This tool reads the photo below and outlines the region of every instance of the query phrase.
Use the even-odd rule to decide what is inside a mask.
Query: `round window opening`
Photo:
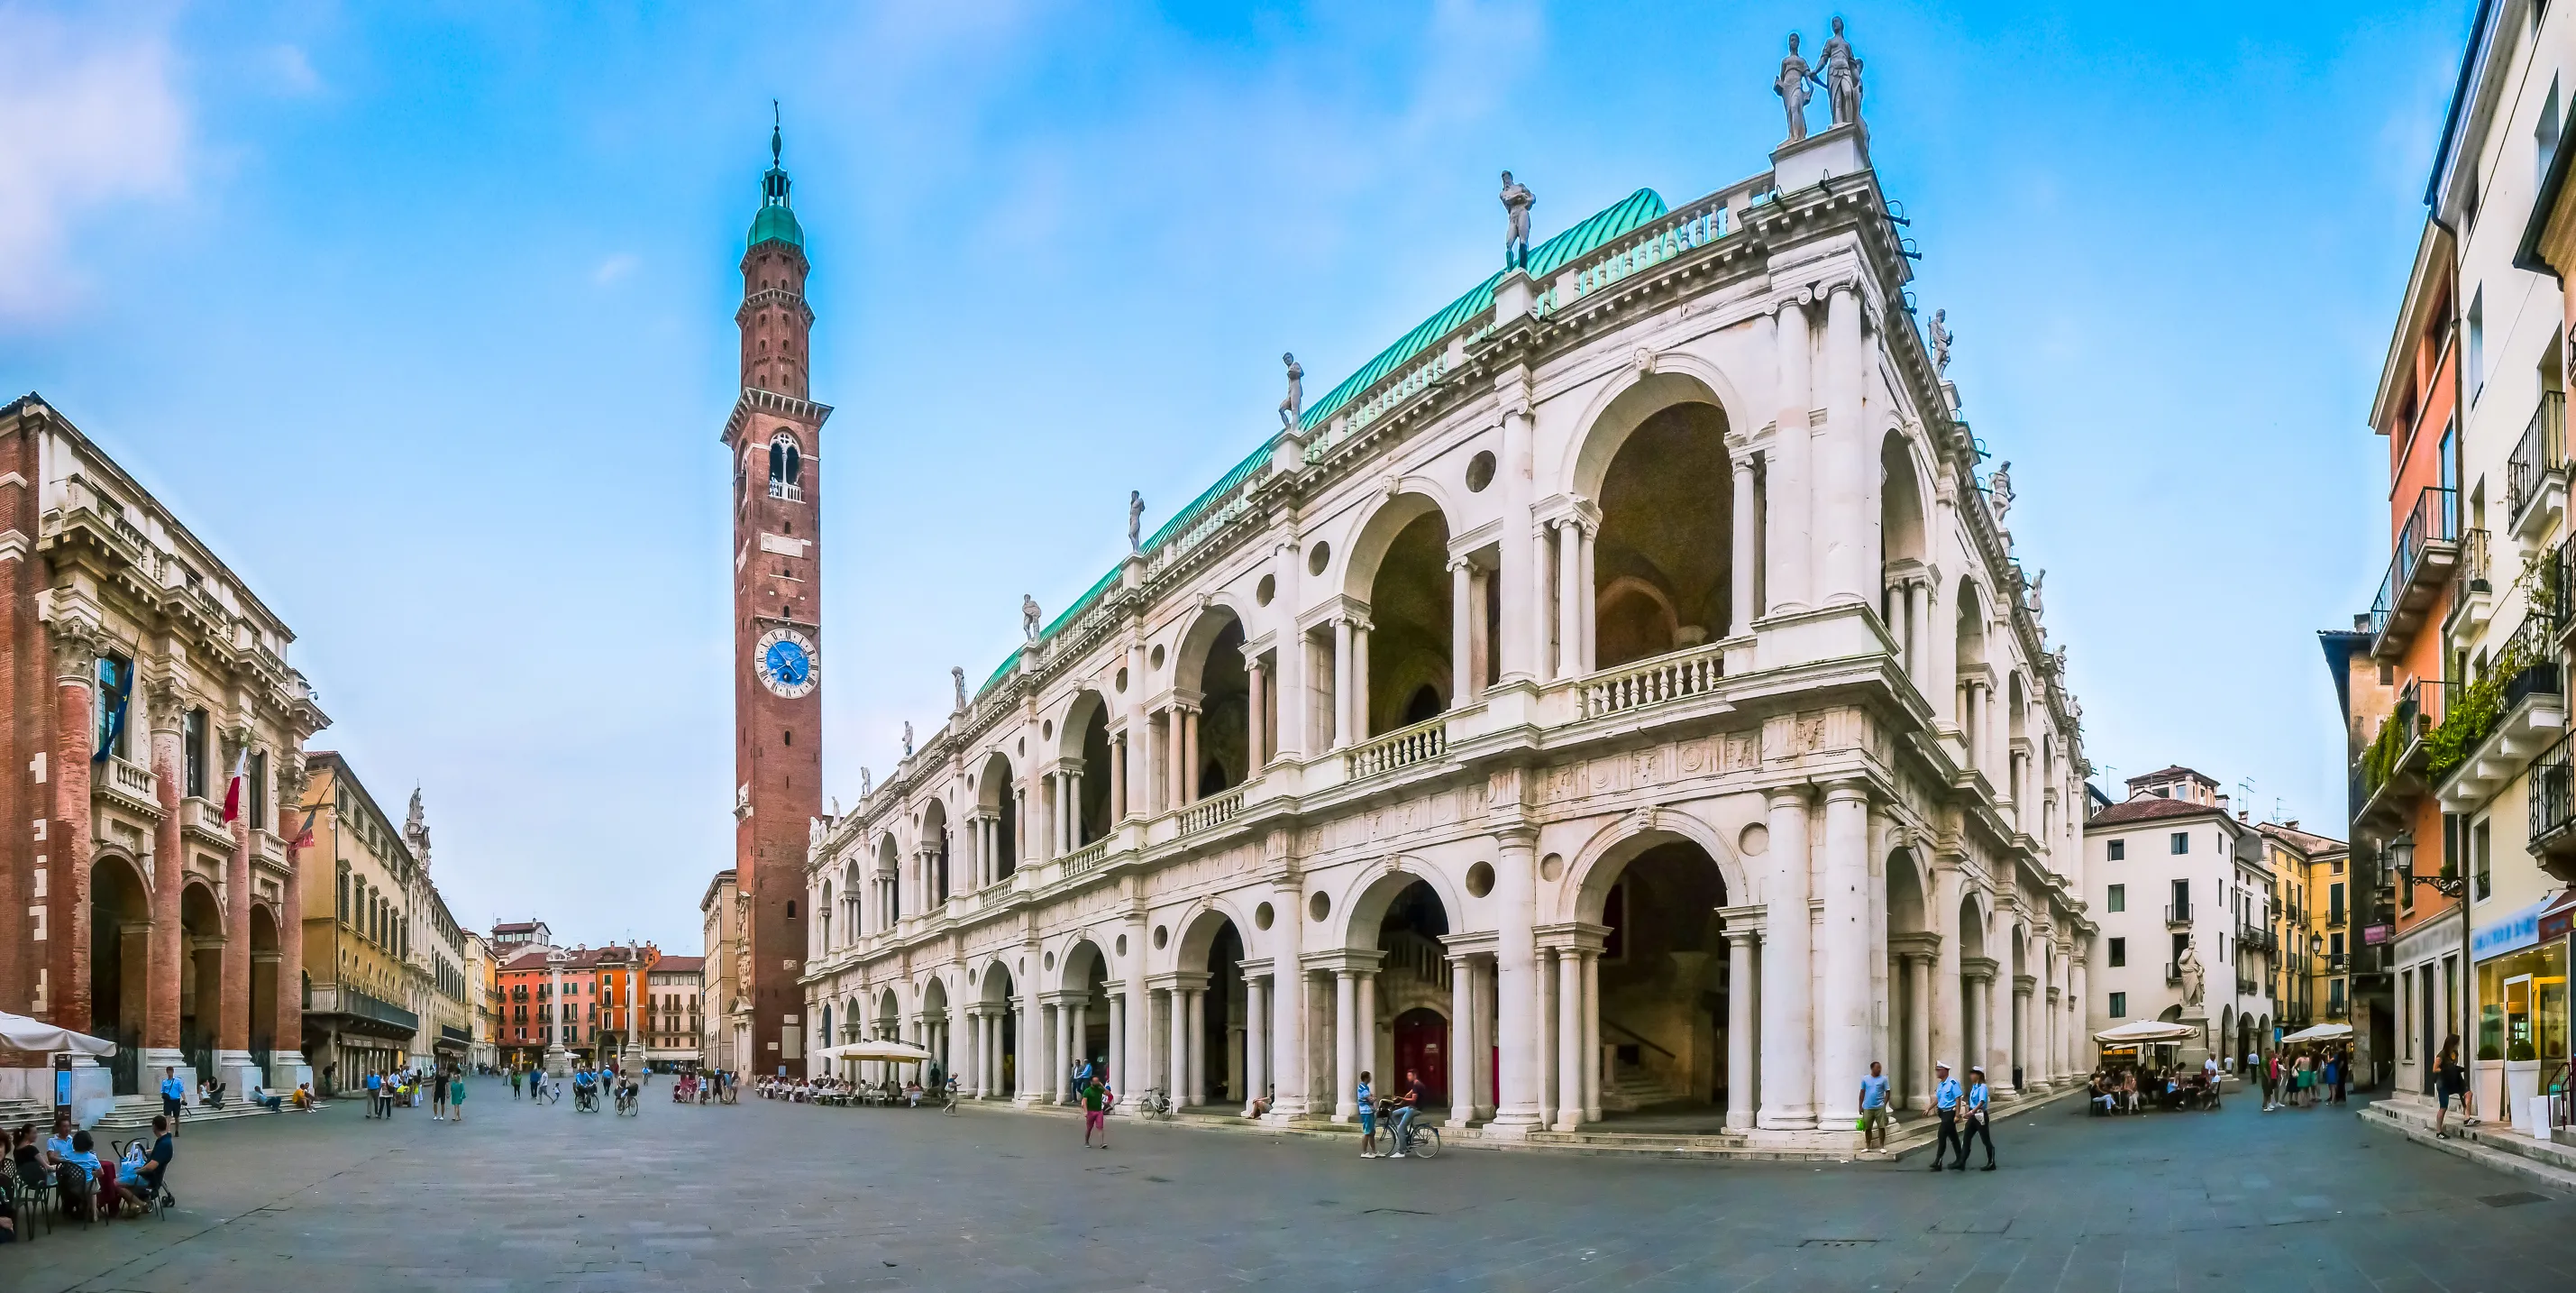
[[[1310,551],[1307,564],[1311,574],[1322,575],[1330,560],[1330,548],[1329,543],[1318,541]]]
[[[1267,902],[1263,902],[1256,907],[1253,918],[1257,928],[1266,930],[1272,926],[1275,918],[1274,910],[1271,904]]]
[[[1161,669],[1165,658],[1165,652],[1163,646],[1155,645],[1149,653],[1149,666],[1156,669]]]
[[[1025,755],[1025,742],[1024,738],[1015,743],[1015,752],[1024,757]]]
[[[1168,927],[1158,926],[1154,930],[1152,936],[1153,945],[1158,951],[1166,946],[1168,939]]]
[[[1561,855],[1550,853],[1543,858],[1540,864],[1539,873],[1542,879],[1552,882],[1560,878],[1563,872],[1563,860]]]
[[[1466,877],[1466,887],[1471,896],[1481,898],[1490,893],[1494,884],[1494,872],[1491,864],[1479,861],[1470,867]]]
[[[1127,937],[1122,933],[1117,939],[1115,945],[1116,955],[1122,958],[1126,956],[1128,951]]]
[[[1049,952],[1044,955],[1043,966],[1047,969],[1053,969],[1055,964],[1055,953]]]
[[[1757,822],[1746,826],[1739,835],[1739,852],[1746,857],[1758,857],[1768,853],[1768,830],[1765,824]]]
[[[1051,740],[1054,733],[1054,726],[1051,720],[1046,720],[1042,722],[1042,738]]]
[[[1259,605],[1268,606],[1276,595],[1276,583],[1275,576],[1265,574],[1259,581],[1256,587],[1256,600]]]
[[[1330,897],[1320,891],[1311,896],[1308,905],[1311,920],[1321,922],[1327,918],[1331,909]]]
[[[1496,470],[1496,460],[1492,451],[1481,451],[1472,457],[1467,467],[1465,479],[1470,492],[1481,492],[1491,484]]]
[[[1123,695],[1128,685],[1128,670],[1122,666],[1115,675],[1115,690]]]

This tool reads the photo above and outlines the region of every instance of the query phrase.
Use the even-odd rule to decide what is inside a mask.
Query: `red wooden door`
[[[1397,1071],[1387,1089],[1400,1089],[1403,1073],[1408,1070],[1418,1073],[1425,1089],[1425,1099],[1434,1104],[1446,1105],[1449,1101],[1447,1078],[1448,1023],[1445,1019],[1429,1008],[1417,1008],[1400,1014],[1393,1022],[1394,1053]]]

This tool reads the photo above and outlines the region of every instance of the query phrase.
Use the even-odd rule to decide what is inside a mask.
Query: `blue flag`
[[[92,763],[104,763],[120,742],[126,725],[132,685],[131,669],[120,669],[116,660],[102,656],[96,665],[101,699],[96,749],[93,755]]]

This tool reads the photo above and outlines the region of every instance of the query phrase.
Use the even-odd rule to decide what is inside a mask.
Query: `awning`
[[[95,1056],[110,1056],[118,1051],[117,1043],[42,1022],[25,1016],[0,1011],[0,1045],[24,1051],[48,1053],[68,1051]]]
[[[2347,1023],[2330,1023],[2317,1025],[2282,1038],[2282,1044],[2348,1039],[2353,1035],[2353,1028]]]
[[[2200,1030],[2182,1025],[2153,1020],[2141,1020],[2112,1028],[2095,1034],[2096,1041],[2108,1045],[2127,1045],[2185,1041],[2198,1039],[2201,1035]]]
[[[871,1039],[826,1048],[816,1053],[816,1058],[827,1060],[870,1060],[904,1062],[922,1062],[932,1058],[929,1052],[921,1048],[896,1041]]]

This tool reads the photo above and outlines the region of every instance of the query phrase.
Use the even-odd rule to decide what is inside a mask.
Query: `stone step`
[[[2488,1122],[2466,1127],[2453,1121],[2448,1139],[2435,1138],[2431,1103],[2402,1099],[2378,1101],[2357,1111],[2362,1121],[2391,1129],[2413,1141],[2478,1162],[2492,1169],[2576,1191],[2576,1145],[2539,1141]]]

